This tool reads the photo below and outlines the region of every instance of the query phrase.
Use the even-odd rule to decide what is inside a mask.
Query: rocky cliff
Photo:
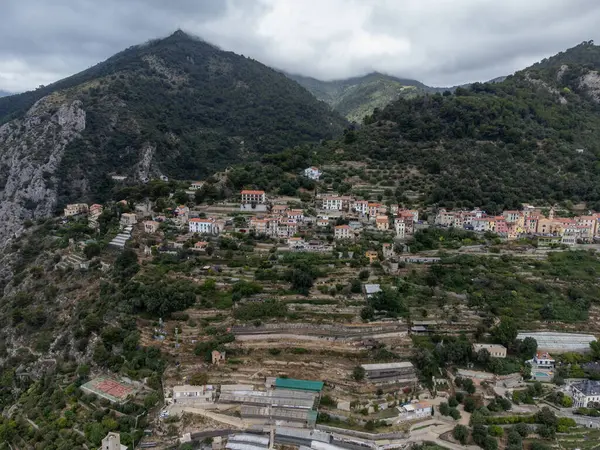
[[[5,244],[15,233],[19,233],[25,220],[48,216],[52,214],[56,208],[57,196],[56,186],[58,182],[55,173],[61,162],[66,146],[79,136],[86,126],[86,114],[80,101],[65,102],[59,95],[49,95],[36,102],[27,112],[23,118],[12,121],[0,126],[0,243]]]

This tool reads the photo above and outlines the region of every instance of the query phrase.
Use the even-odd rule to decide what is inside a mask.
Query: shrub
[[[463,445],[467,443],[469,432],[466,426],[462,425],[456,425],[453,430],[453,437],[457,440]]]
[[[504,432],[503,428],[497,425],[490,425],[488,428],[488,433],[492,436],[498,437],[502,436]]]
[[[450,416],[455,420],[459,420],[461,417],[460,412],[455,408],[450,408],[449,413]]]

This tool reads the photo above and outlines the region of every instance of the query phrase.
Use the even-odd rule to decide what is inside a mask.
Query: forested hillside
[[[300,143],[334,137],[344,127],[344,120],[304,89],[281,74],[251,59],[222,50],[180,31],[169,37],[127,49],[102,63],[74,76],[34,91],[0,100],[0,123],[22,116],[39,99],[44,98],[57,108],[63,104],[78,101],[86,116],[85,130],[66,147],[59,169],[58,178],[61,199],[74,199],[92,195],[106,180],[106,174],[116,172],[141,178],[161,174],[179,178],[198,178],[258,154],[277,152]]]
[[[345,150],[340,158],[368,158],[374,162],[383,162],[387,168],[396,163],[407,172],[399,186],[399,190],[417,190],[425,194],[425,202],[448,206],[483,207],[491,211],[516,207],[523,201],[554,202],[558,201],[587,202],[591,206],[600,208],[600,107],[598,103],[600,78],[595,69],[600,61],[600,48],[588,41],[576,47],[524,70],[498,83],[476,83],[467,88],[458,88],[455,92],[400,99],[365,119],[366,126],[360,130],[348,133],[340,144]]]

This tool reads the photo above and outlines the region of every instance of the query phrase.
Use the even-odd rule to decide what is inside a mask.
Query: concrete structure
[[[160,224],[161,223],[156,221],[150,220],[143,222],[144,230],[147,233],[151,233],[149,234],[155,233],[158,231]]]
[[[113,432],[109,432],[106,437],[102,441],[101,450],[127,450],[128,447],[120,443],[120,434]]]
[[[266,204],[266,196],[265,191],[261,190],[241,190],[241,204]]]
[[[585,353],[590,351],[589,344],[597,339],[595,336],[588,334],[564,333],[554,332],[519,332],[517,339],[522,341],[527,337],[531,337],[535,339],[538,345],[538,350],[555,353],[561,353],[572,352]]]
[[[474,343],[473,346],[473,351],[477,354],[480,350],[484,349],[488,351],[491,357],[502,358],[506,358],[507,350],[505,346],[494,344],[488,344]]]
[[[84,203],[78,203],[76,204],[68,204],[64,209],[64,215],[65,217],[69,217],[81,214],[87,214],[88,212],[88,205]]]
[[[416,373],[413,364],[410,362],[396,362],[398,363],[375,364],[364,364],[360,366],[365,370],[365,379],[373,383],[402,383],[406,384],[413,383],[417,381]]]
[[[180,385],[173,387],[173,401],[175,404],[192,405],[200,403],[211,403],[214,401],[215,391],[212,385],[193,386],[191,385]]]
[[[573,408],[586,408],[591,403],[600,403],[600,381],[592,380],[586,380],[573,383],[568,387],[573,397]]]

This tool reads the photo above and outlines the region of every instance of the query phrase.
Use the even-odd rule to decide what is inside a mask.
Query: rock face
[[[57,194],[56,188],[57,182],[55,174],[63,155],[65,147],[86,128],[86,114],[79,100],[68,102],[57,95],[50,95],[41,99],[32,106],[24,117],[7,123],[0,127],[0,247],[22,229],[23,221],[52,215],[56,206]]]
[[[580,87],[585,89],[592,99],[596,102],[600,102],[600,74],[596,71],[591,71],[586,74],[580,79]]]

